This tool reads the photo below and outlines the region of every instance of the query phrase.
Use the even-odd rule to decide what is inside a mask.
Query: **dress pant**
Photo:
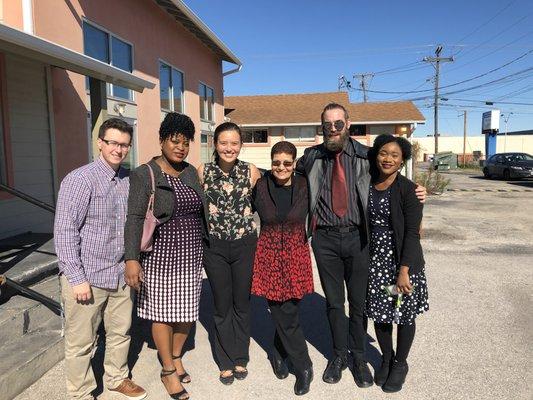
[[[250,299],[253,265],[257,239],[257,235],[253,234],[237,240],[223,240],[211,238],[209,246],[204,249],[204,267],[208,277],[212,291],[214,300],[215,344],[215,357],[220,370],[232,370],[236,366],[246,367],[249,360],[250,326]]]
[[[284,359],[288,358],[297,371],[302,371],[312,367],[312,363],[308,353],[308,349],[304,334],[300,326],[299,313],[299,306],[300,300],[296,299],[292,299],[280,302],[268,300],[270,311],[275,324],[276,329],[274,339],[274,350],[278,356]]]
[[[312,246],[322,286],[326,296],[327,314],[333,339],[334,351],[336,356],[346,357],[349,350],[357,361],[363,361],[366,347],[366,320],[364,313],[368,276],[369,255],[367,241],[363,233],[358,229],[347,232],[341,232],[319,228],[313,233]],[[345,284],[348,297],[349,307],[349,318],[347,322],[345,312]]]
[[[90,301],[81,303],[73,299],[72,288],[63,274],[60,278],[62,290],[61,294],[65,312],[65,370],[68,396],[72,399],[93,399],[91,392],[97,387],[96,382],[91,366],[91,358],[97,337],[97,330],[103,318],[106,335],[106,346],[104,362],[105,374],[104,378],[107,388],[116,388],[129,374],[127,362],[130,343],[130,329],[132,320],[133,298],[134,293],[129,286],[125,285],[115,290],[103,289],[92,286],[92,297]]]

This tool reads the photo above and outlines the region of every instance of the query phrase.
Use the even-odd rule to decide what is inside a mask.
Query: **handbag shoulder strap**
[[[154,203],[155,197],[155,182],[154,173],[152,168],[147,162],[146,165],[148,168],[150,174],[151,184],[151,189],[149,201],[148,206],[148,210],[150,210],[153,212]]]

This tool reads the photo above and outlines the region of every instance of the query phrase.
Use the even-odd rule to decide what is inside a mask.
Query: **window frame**
[[[181,75],[182,81],[181,104],[181,113],[184,114],[186,113],[185,106],[185,75],[184,71],[174,66],[173,64],[169,63],[163,59],[159,58],[158,60],[159,72],[162,63],[163,64],[170,68],[170,79],[171,85],[169,88],[169,97],[172,101],[171,100],[172,109],[167,109],[163,108],[160,103],[160,111],[167,113],[171,112],[175,112],[174,107],[174,96],[173,98],[174,89],[172,79],[172,70],[178,71]],[[159,76],[159,83],[161,82],[160,75]],[[161,103],[161,95],[159,95],[160,101]]]
[[[284,126],[283,129],[283,134],[284,140],[292,142],[303,143],[305,143],[316,142],[316,138],[318,130],[318,128],[314,125],[295,125],[293,126]],[[286,130],[291,128],[296,128],[300,129],[305,128],[313,128],[315,133],[313,137],[311,138],[302,138],[300,133],[299,138],[288,138],[286,135]]]
[[[200,86],[203,86],[205,90],[205,99],[204,108],[206,111],[206,116],[202,115],[200,106],[200,120],[206,122],[215,122],[216,118],[215,111],[215,92],[214,88],[211,87],[202,81],[199,81],[198,89],[199,101],[200,103],[201,101],[202,95],[200,92]],[[208,88],[212,90],[213,94],[212,101],[212,120],[208,119],[209,117],[209,108],[207,107],[209,104],[209,99],[207,96]]]
[[[131,71],[122,71],[128,72],[132,74],[135,69],[135,63],[134,65],[135,55],[135,48],[133,43],[114,33],[108,29],[94,22],[89,20],[85,17],[82,17],[82,37],[83,35],[83,24],[85,23],[96,29],[101,31],[107,34],[107,42],[109,57],[109,61],[108,65],[113,66],[112,61],[113,63],[112,38],[114,38],[125,43],[131,47]],[[107,93],[107,97],[115,100],[128,102],[135,103],[136,99],[135,91],[131,89],[127,89],[131,95],[131,98],[127,99],[126,98],[118,97],[114,95],[113,90],[114,85],[110,83],[106,83]],[[85,56],[85,40],[83,40],[83,52]],[[86,91],[88,94],[91,90],[87,87]],[[102,62],[104,61],[98,60]],[[121,68],[115,67],[119,69]]]
[[[243,139],[243,144],[246,145],[268,145],[270,142],[270,138],[269,131],[268,127],[260,128],[253,128],[243,127],[242,130],[243,136],[244,136],[244,132],[248,131],[252,132],[252,139],[253,141],[254,137],[253,133],[256,131],[266,131],[266,141],[264,142],[256,142],[254,141],[250,142],[244,141],[244,137]]]

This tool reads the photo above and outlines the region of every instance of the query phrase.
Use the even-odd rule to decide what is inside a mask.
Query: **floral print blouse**
[[[205,163],[203,175],[204,189],[209,209],[208,223],[210,236],[224,240],[236,240],[251,234],[256,234],[256,225],[253,219],[252,204],[252,193],[249,163],[238,160],[227,175],[222,171],[216,162]]]

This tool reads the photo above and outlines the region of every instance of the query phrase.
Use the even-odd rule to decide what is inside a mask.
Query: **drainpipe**
[[[223,76],[227,76],[234,73],[240,72],[240,71],[242,68],[242,64],[239,64],[237,68],[223,72]]]

